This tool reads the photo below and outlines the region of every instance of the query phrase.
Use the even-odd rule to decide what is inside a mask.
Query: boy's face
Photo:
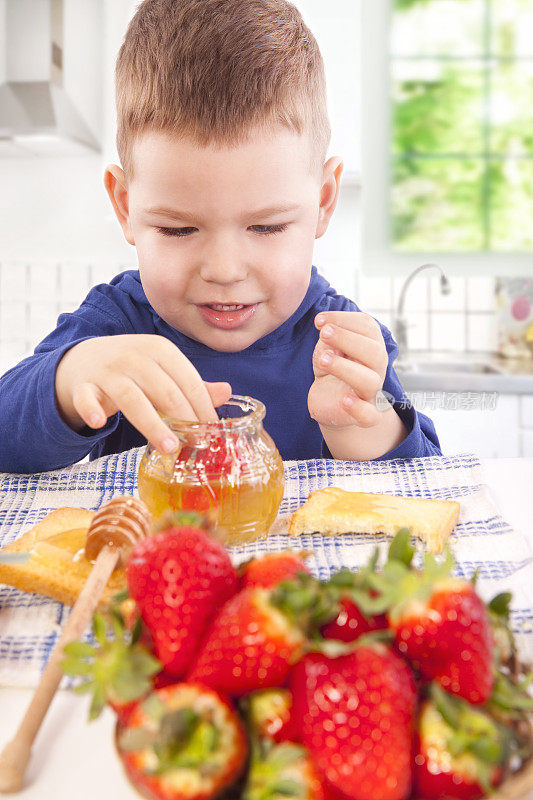
[[[308,140],[280,127],[271,132],[255,131],[245,143],[236,147],[196,145],[191,139],[174,137],[166,133],[149,131],[136,141],[133,151],[133,177],[126,187],[122,171],[116,166],[106,172],[106,186],[128,241],[136,246],[143,288],[153,308],[166,322],[186,335],[218,351],[241,351],[281,325],[298,307],[308,289],[314,240],[324,233],[335,205],[342,166],[338,159],[331,159],[320,172],[311,172],[311,152]]]

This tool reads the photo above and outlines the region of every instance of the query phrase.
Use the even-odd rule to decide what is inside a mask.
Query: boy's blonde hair
[[[313,169],[323,166],[330,137],[323,61],[316,41],[295,6],[285,0],[143,0],[128,27],[116,64],[117,150],[127,177],[131,177],[132,164],[131,153],[134,140],[148,128],[190,137],[201,145],[216,143],[233,146],[243,142],[253,127],[281,124],[299,134],[308,133],[312,145]]]

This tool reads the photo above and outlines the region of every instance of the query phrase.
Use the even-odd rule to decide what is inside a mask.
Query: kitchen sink
[[[419,391],[468,392],[497,392],[505,394],[533,394],[533,369],[525,370],[518,374],[514,374],[509,364],[489,354],[475,353],[456,354],[443,351],[431,353],[411,351],[395,362],[395,368],[404,390],[408,392]]]
[[[497,367],[489,363],[480,361],[464,362],[466,361],[451,361],[409,360],[397,366],[400,371],[412,373],[453,374],[459,373],[468,375],[473,374],[489,375],[492,374],[501,374],[501,370]]]

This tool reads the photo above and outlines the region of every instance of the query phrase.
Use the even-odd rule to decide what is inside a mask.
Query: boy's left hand
[[[376,396],[382,388],[388,364],[388,355],[379,324],[365,312],[320,312],[315,319],[315,324],[321,333],[313,354],[313,366],[315,378],[308,395],[308,405],[311,416],[322,426],[329,428],[340,428],[357,426],[367,428],[378,424],[384,417],[376,406]]]

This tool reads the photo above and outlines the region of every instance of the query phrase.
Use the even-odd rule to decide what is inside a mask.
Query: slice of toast
[[[6,583],[27,592],[36,592],[50,597],[68,605],[74,604],[92,568],[92,564],[84,557],[85,542],[88,529],[95,512],[83,509],[65,507],[53,511],[2,551],[6,553],[30,552],[31,556],[26,563],[18,565],[0,563],[0,583]],[[103,593],[100,606],[105,606],[113,595],[125,588],[124,570],[119,569],[113,573]]]
[[[291,515],[289,526],[289,535],[296,535],[317,532],[324,535],[338,535],[348,533],[374,534],[381,533],[392,536],[401,528],[406,527],[410,528],[412,534],[422,540],[433,554],[442,552],[445,543],[458,522],[460,505],[454,501],[413,498],[409,497],[346,491],[336,487],[328,487],[311,493],[307,502]]]

